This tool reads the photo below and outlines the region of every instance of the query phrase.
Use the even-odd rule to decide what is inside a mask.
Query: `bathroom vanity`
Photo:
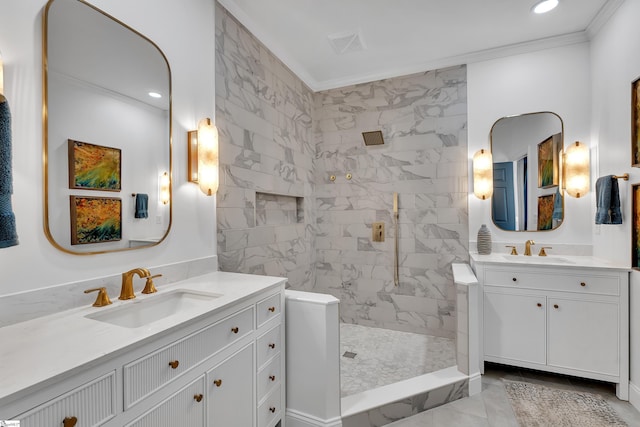
[[[618,399],[629,400],[629,269],[588,256],[527,256],[496,253],[490,255],[471,254],[472,266],[479,282],[482,296],[480,314],[482,336],[480,340],[481,370],[485,361],[494,362],[616,383]]]
[[[245,426],[274,427],[284,416],[285,395],[284,342],[284,286],[287,279],[231,273],[215,272],[181,281],[150,295],[138,295],[135,300],[117,301],[106,307],[82,307],[0,328],[0,342],[12,344],[0,349],[0,358],[3,364],[3,379],[0,383],[0,419],[18,419],[21,427],[40,426],[150,426]]]

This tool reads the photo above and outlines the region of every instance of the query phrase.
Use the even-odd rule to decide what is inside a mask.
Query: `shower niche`
[[[304,197],[300,197],[273,193],[255,192],[255,227],[266,226],[291,225],[304,223]]]

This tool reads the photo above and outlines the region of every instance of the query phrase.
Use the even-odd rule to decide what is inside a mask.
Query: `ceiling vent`
[[[332,47],[337,54],[340,55],[352,52],[363,51],[366,47],[359,32],[360,31],[349,31],[347,32],[335,33],[328,36],[329,41]]]

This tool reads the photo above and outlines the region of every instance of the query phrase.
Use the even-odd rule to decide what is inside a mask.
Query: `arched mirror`
[[[117,251],[156,245],[166,237],[171,226],[171,81],[169,65],[164,55],[152,41],[121,22],[82,0],[50,0],[45,8],[43,28],[43,119],[44,215],[45,233],[53,245],[66,252],[76,254],[91,254]]]
[[[562,175],[563,122],[557,114],[550,112],[539,112],[501,118],[493,124],[490,137],[493,162],[494,188],[492,199],[492,220],[498,228],[508,231],[545,231],[552,230],[560,226],[564,219],[564,204],[561,179]]]

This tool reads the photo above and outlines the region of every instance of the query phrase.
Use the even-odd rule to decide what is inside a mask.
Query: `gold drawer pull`
[[[222,384],[222,380],[220,379],[216,379],[218,380],[214,380],[213,383],[218,387],[220,387]]]
[[[271,413],[275,413],[276,409],[275,407],[270,407],[269,410]]]
[[[74,416],[72,417],[68,417],[64,418],[63,423],[63,427],[73,427],[75,426],[77,422],[77,418]]]
[[[586,287],[586,283],[585,282],[581,282],[580,285],[580,286],[585,287]]]
[[[235,327],[231,328],[231,331],[235,334],[237,334],[239,332],[239,328],[238,327]]]
[[[172,369],[176,369],[179,365],[179,361],[178,360],[174,360],[174,361],[169,362],[169,367],[170,365]]]
[[[537,303],[537,307],[542,307],[542,304],[541,303]]]
[[[198,394],[194,395],[194,400],[196,400],[196,402],[201,402],[203,398],[203,394]]]
[[[269,348],[274,349],[275,347],[275,343],[271,343],[267,346],[269,346]]]
[[[558,304],[554,304],[554,308],[557,309],[559,308],[559,305]]]
[[[276,377],[274,375],[270,375],[269,378],[271,381],[275,381]]]
[[[268,310],[273,313],[274,311],[275,313],[275,307],[273,306],[271,307],[269,307]]]

